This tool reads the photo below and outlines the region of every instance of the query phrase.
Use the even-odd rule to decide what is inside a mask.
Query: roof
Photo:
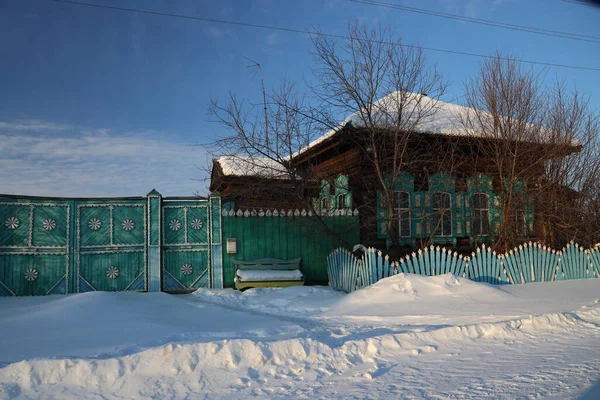
[[[373,125],[380,128],[393,127],[397,124],[398,107],[402,104],[402,126],[408,127],[414,132],[451,136],[474,137],[484,138],[489,136],[484,131],[466,130],[462,120],[469,116],[482,115],[481,111],[468,107],[435,99],[423,94],[395,91],[378,100],[373,103],[370,115],[365,110],[360,110],[353,113],[337,126],[310,143],[309,145],[295,153],[294,157],[323,142],[332,137],[349,123],[354,127],[364,127],[367,116],[373,118]],[[571,138],[570,145],[579,146],[577,140]],[[540,138],[539,143],[549,142],[549,138]],[[492,116],[484,111],[483,116],[487,115],[491,122]],[[427,110],[424,117],[419,109]]]
[[[223,156],[213,159],[213,163],[219,165],[224,176],[252,176],[270,178],[284,179],[288,178],[287,171],[282,164],[275,161],[269,158],[259,157],[254,158],[245,156]]]

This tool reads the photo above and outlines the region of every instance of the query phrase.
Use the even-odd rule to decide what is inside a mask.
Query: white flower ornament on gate
[[[118,268],[113,266],[110,266],[106,271],[106,276],[110,279],[115,279],[119,276],[119,272],[120,273]]]
[[[129,219],[125,219],[122,223],[122,229],[126,231],[130,231],[134,229],[135,225],[135,223],[133,220]]]
[[[176,231],[180,229],[181,227],[181,222],[177,219],[173,219],[175,220],[170,221],[169,226],[171,230]]]
[[[193,272],[193,268],[191,264],[185,264],[181,266],[181,273],[186,276],[191,274]]]
[[[14,217],[9,217],[5,222],[5,226],[9,229],[13,230],[18,228],[20,223],[19,219],[18,218],[13,216]]]
[[[51,219],[49,218],[44,220],[42,225],[45,230],[50,231],[54,230],[56,227],[56,223],[54,219]]]
[[[90,219],[88,223],[88,227],[92,230],[96,231],[100,229],[102,225],[102,221],[96,218],[92,218],[94,219]]]
[[[36,269],[32,268],[29,268],[25,271],[24,276],[24,277],[27,281],[32,282],[38,278],[38,272]]]
[[[198,230],[202,228],[203,226],[203,222],[201,219],[197,218],[193,220],[192,219],[191,226],[194,230]]]

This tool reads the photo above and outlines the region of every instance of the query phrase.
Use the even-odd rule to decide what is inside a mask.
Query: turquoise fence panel
[[[472,253],[472,257],[464,257],[444,248],[430,246],[408,255],[396,262],[391,262],[388,256],[370,247],[362,258],[358,259],[346,250],[336,249],[327,260],[331,287],[336,290],[351,291],[362,288],[393,275],[400,273],[414,274],[430,276],[450,273],[456,276],[465,277],[471,280],[495,285],[504,284],[518,284],[573,279],[600,278],[600,244],[590,249],[585,249],[571,242],[563,251],[556,251],[536,243],[526,243],[504,254],[498,254],[490,248],[484,245]],[[357,276],[357,282],[348,283],[344,280]]]
[[[0,195],[0,296],[64,294],[94,291],[159,291],[186,292],[202,287],[223,287],[221,209],[220,198],[216,196],[206,199],[190,197],[184,198],[164,198],[153,189],[146,197],[81,199],[46,198]]]
[[[8,198],[0,200],[0,296],[65,294],[70,292],[71,259],[72,253],[70,244],[72,239],[71,214],[72,205],[65,201],[51,201],[40,199],[22,199]]]
[[[119,291],[128,290],[143,291],[147,290],[147,261],[146,235],[147,231],[146,206],[146,201],[140,197],[140,200],[109,200],[101,201],[95,200],[78,202],[76,216],[76,286],[77,292],[84,292],[97,290],[108,291]]]
[[[191,291],[203,287],[210,287],[211,283],[211,238],[210,203],[205,199],[172,199],[164,198],[162,209],[162,267],[161,271],[162,279],[162,291],[174,293]]]

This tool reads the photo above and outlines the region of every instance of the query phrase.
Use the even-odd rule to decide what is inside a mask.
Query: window
[[[395,191],[395,202],[394,207],[398,220],[399,237],[411,237],[410,205],[410,194],[405,191]]]
[[[344,194],[339,194],[337,197],[337,209],[345,209],[346,207],[346,195]]]
[[[486,236],[490,234],[489,207],[489,197],[487,194],[479,193],[475,193],[472,197],[473,219],[473,234],[475,235]]]
[[[452,236],[452,228],[451,205],[450,194],[445,192],[436,192],[433,196],[434,223],[435,225],[434,236]]]
[[[321,208],[321,212],[325,212],[328,210],[329,206],[329,201],[327,197],[322,197],[320,201]]]
[[[522,204],[518,203],[515,207],[514,215],[515,219],[515,232],[518,237],[522,237],[526,236],[526,225],[524,208]]]

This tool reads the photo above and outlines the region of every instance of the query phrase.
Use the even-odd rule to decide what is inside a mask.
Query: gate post
[[[209,210],[210,218],[210,255],[211,259],[210,280],[210,287],[219,289],[223,288],[223,273],[222,250],[222,232],[221,209],[221,198],[218,196],[210,196],[209,201],[210,206]]]
[[[147,243],[148,259],[147,263],[148,273],[148,292],[161,292],[161,264],[162,260],[161,243],[162,222],[161,218],[162,202],[162,195],[154,189],[147,195],[147,217],[148,221],[147,236]]]

